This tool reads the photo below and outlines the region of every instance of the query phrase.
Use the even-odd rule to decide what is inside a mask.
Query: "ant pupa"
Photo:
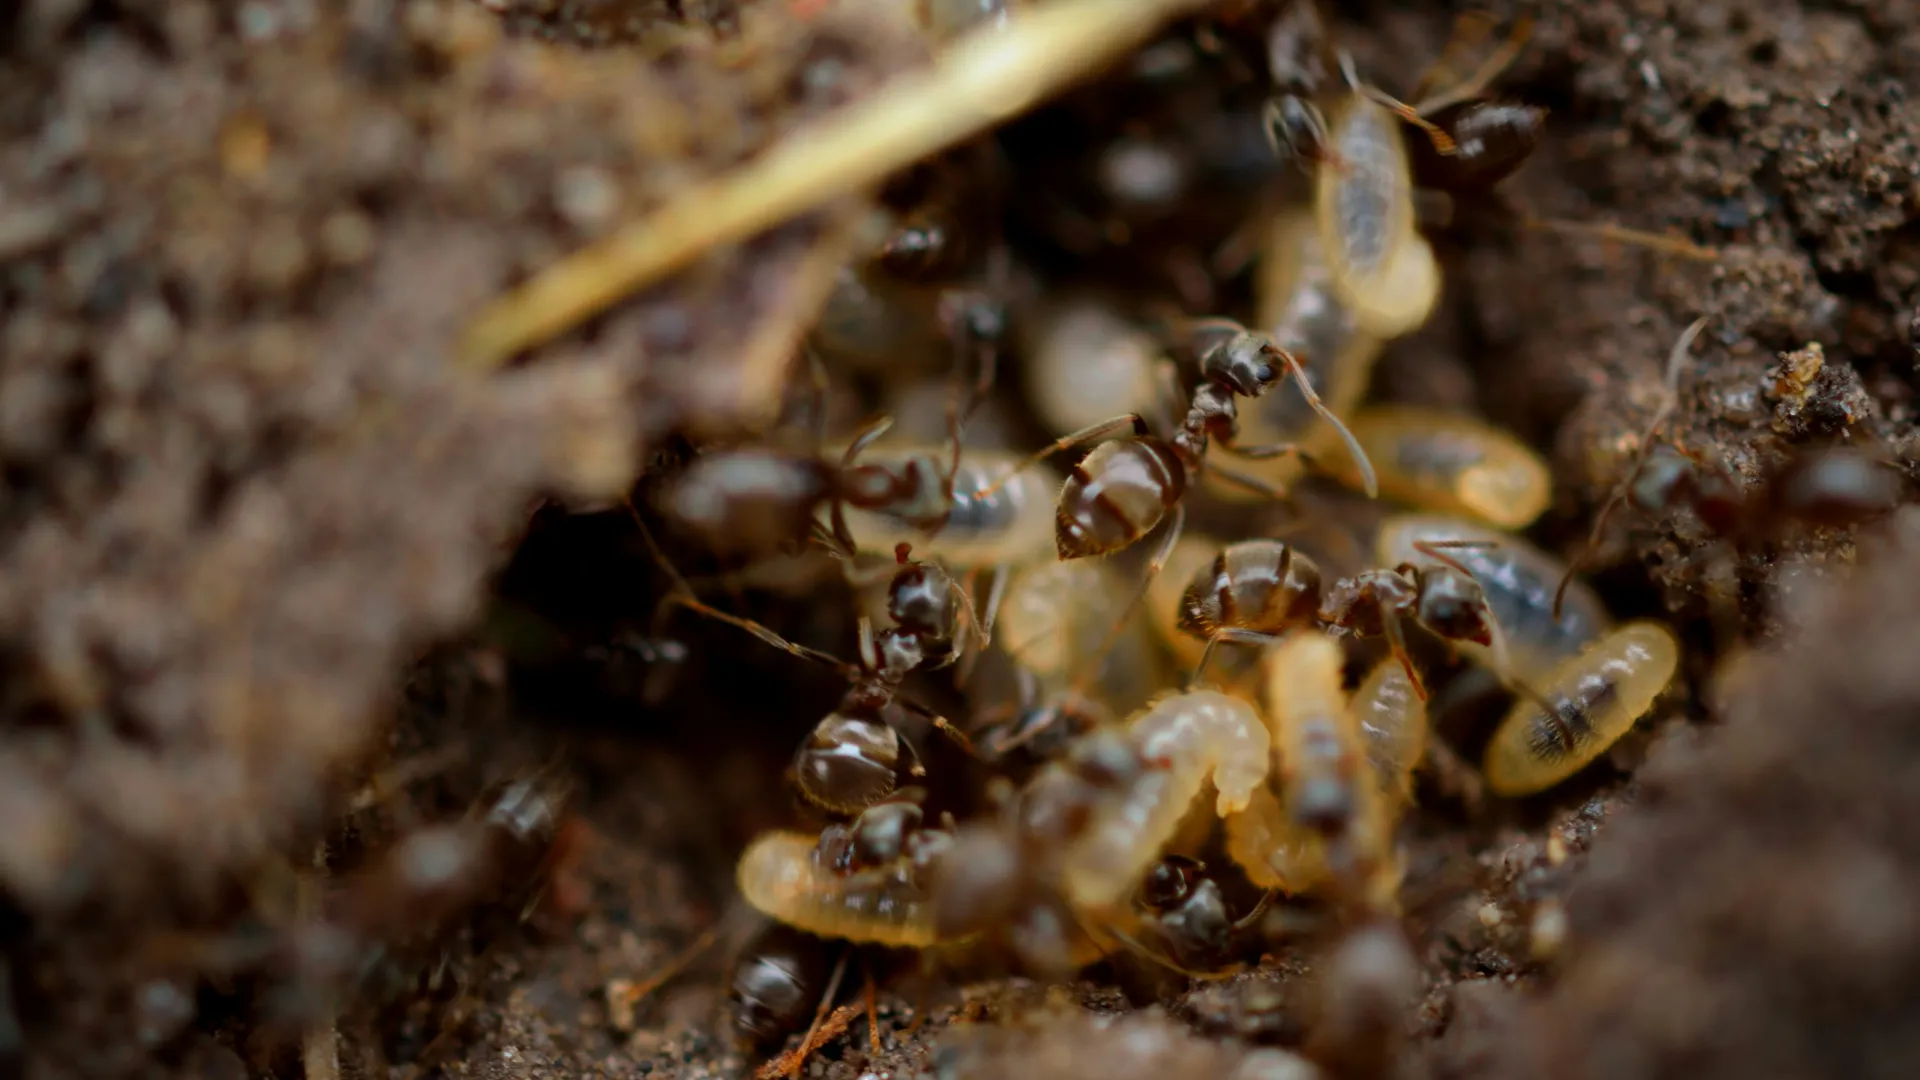
[[[642,525],[642,536],[675,587],[666,600],[741,629],[790,654],[838,670],[851,684],[837,707],[817,725],[796,754],[792,775],[802,797],[831,812],[854,814],[894,792],[903,748],[917,759],[912,747],[886,718],[891,705],[921,716],[962,747],[971,747],[968,738],[947,719],[899,692],[907,675],[917,670],[934,670],[956,662],[959,655],[953,648],[966,596],[939,566],[912,560],[904,544],[897,552],[898,568],[888,587],[887,610],[895,624],[876,633],[868,617],[859,618],[859,664],[850,664],[831,655],[790,641],[762,624],[721,611],[697,599]],[[911,770],[917,775],[924,771],[916,759]]]
[[[1045,758],[1052,755],[1034,740],[1056,747],[1075,732],[1131,712],[1147,702],[1164,684],[1165,669],[1141,614],[1129,616],[1118,635],[1110,633],[1128,592],[1111,564],[1088,559],[1069,562],[1050,561],[1022,567],[1008,582],[1001,606],[999,648],[1009,661],[1018,691],[1017,705],[993,710],[987,731],[975,730],[976,745],[985,759],[996,760],[1023,746]]]
[[[989,450],[968,450],[960,457],[945,481],[945,505],[937,515],[885,506],[848,506],[844,513],[845,536],[855,551],[890,554],[902,543],[910,543],[923,558],[936,559],[955,569],[1021,565],[1046,559],[1053,553],[1053,498],[1061,481],[1058,475],[1043,467],[1021,469],[1017,455]],[[904,471],[930,459],[932,451],[882,447],[868,452],[867,459]]]
[[[1664,691],[1679,663],[1679,645],[1672,632],[1656,622],[1633,622],[1612,631],[1578,655],[1561,663],[1536,683],[1541,701],[1526,697],[1515,704],[1487,746],[1483,767],[1489,789],[1503,796],[1520,796],[1542,791],[1575,774],[1624,735]]]
[[[1421,509],[1469,517],[1508,531],[1526,528],[1543,513],[1551,501],[1551,468],[1536,452],[1504,430],[1469,417],[1432,409],[1397,406],[1370,406],[1357,411],[1348,424],[1376,467],[1383,496]]]
[[[938,941],[926,890],[926,876],[951,847],[952,835],[946,829],[922,826],[918,806],[905,800],[869,806],[850,826],[830,826],[818,836],[782,831],[761,834],[745,850],[736,866],[736,883],[744,900],[755,909],[794,928],[823,937],[896,947],[929,947]]]

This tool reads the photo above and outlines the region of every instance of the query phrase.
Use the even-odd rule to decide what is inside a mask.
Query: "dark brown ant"
[[[1161,858],[1146,875],[1138,894],[1139,903],[1151,917],[1150,926],[1178,967],[1191,973],[1212,973],[1231,968],[1238,939],[1264,915],[1272,899],[1270,891],[1250,913],[1236,920],[1229,913],[1219,883],[1208,873],[1204,864],[1187,856],[1172,855]]]
[[[932,454],[915,454],[879,464],[859,464],[860,455],[892,427],[892,418],[882,417],[858,431],[837,462],[818,455],[761,447],[703,454],[690,463],[665,496],[664,507],[671,517],[717,551],[761,553],[782,547],[793,548],[815,539],[843,558],[851,559],[857,549],[845,516],[846,507],[887,513],[926,533],[937,532],[953,512],[953,476],[958,469],[961,449],[956,416],[949,457],[944,464]],[[829,526],[823,529],[817,517],[823,508],[829,509]]]
[[[564,789],[548,779],[521,779],[498,786],[479,812],[463,820],[414,829],[349,879],[334,909],[323,918],[292,929],[279,944],[273,965],[293,973],[275,1011],[283,1018],[305,1020],[330,1014],[329,1002],[358,976],[378,949],[405,939],[435,935],[458,916],[494,899],[540,895],[572,855]]]
[[[1501,646],[1483,588],[1466,568],[1440,550],[1447,547],[1480,546],[1478,541],[1418,541],[1414,547],[1438,565],[1403,562],[1391,570],[1368,570],[1323,586],[1320,570],[1312,559],[1281,540],[1259,539],[1230,545],[1194,576],[1182,597],[1177,627],[1208,642],[1192,678],[1198,682],[1218,641],[1264,644],[1291,629],[1314,625],[1364,638],[1384,636],[1422,701],[1429,695],[1409,652],[1402,623],[1412,620],[1447,641],[1474,643],[1498,650]]]
[[[1248,460],[1306,454],[1298,444],[1237,445],[1238,398],[1258,398],[1291,376],[1309,404],[1344,440],[1369,498],[1378,491],[1374,470],[1354,436],[1320,399],[1296,357],[1267,336],[1222,318],[1187,321],[1180,335],[1199,357],[1200,385],[1191,393],[1186,413],[1170,440],[1154,437],[1138,413],[1118,417],[1061,437],[1030,459],[1033,464],[1060,450],[1131,429],[1131,436],[1099,444],[1073,468],[1057,503],[1055,541],[1062,560],[1117,553],[1143,538],[1172,514],[1160,547],[1147,568],[1141,588],[1120,615],[1119,629],[1176,545],[1185,522],[1185,493],[1208,465],[1207,452],[1214,440]],[[1287,492],[1263,480],[1214,462],[1214,474],[1263,495],[1285,499]]]
[[[913,757],[912,775],[925,775],[914,749],[885,717],[889,706],[898,706],[923,717],[963,747],[972,750],[968,737],[941,715],[899,693],[906,676],[917,670],[937,670],[954,664],[961,654],[954,649],[961,612],[972,604],[948,574],[936,565],[911,560],[909,545],[900,544],[895,554],[899,567],[888,587],[887,610],[895,625],[876,633],[865,615],[859,621],[859,664],[851,664],[821,651],[792,642],[763,624],[726,613],[701,602],[660,550],[642,522],[642,536],[676,587],[666,601],[740,628],[790,654],[837,669],[851,684],[837,707],[819,723],[797,751],[792,770],[797,790],[809,801],[834,813],[855,814],[894,792],[903,748]]]

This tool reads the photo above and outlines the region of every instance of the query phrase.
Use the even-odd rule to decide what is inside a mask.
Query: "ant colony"
[[[1620,740],[1652,719],[1688,660],[1680,633],[1644,609],[1616,612],[1579,572],[1601,543],[1534,527],[1556,502],[1550,467],[1532,443],[1482,418],[1424,405],[1367,401],[1377,360],[1441,309],[1450,245],[1435,243],[1435,207],[1489,203],[1547,135],[1546,112],[1492,89],[1527,37],[1463,21],[1454,46],[1416,86],[1376,86],[1308,0],[1234,5],[1168,24],[1134,57],[1108,69],[1086,4],[920,4],[953,84],[999,50],[1070,41],[1045,79],[1013,64],[1024,92],[1101,69],[1099,79],[994,131],[960,130],[904,159],[862,165],[886,213],[828,289],[823,316],[795,350],[787,414],[765,431],[655,468],[629,507],[663,595],[656,634],[697,627],[726,657],[828,676],[838,700],[789,708],[791,819],[751,839],[734,868],[738,896],[762,927],[735,959],[730,990],[741,1040],[768,1053],[805,1032],[769,1069],[783,1072],[847,1025],[841,994],[849,968],[871,987],[906,954],[929,975],[984,969],[1063,979],[1099,963],[1205,980],[1251,969],[1278,949],[1383,949],[1414,967],[1402,911],[1410,882],[1440,875],[1415,854],[1434,828],[1532,828],[1568,794],[1626,782]],[[1632,467],[1601,515],[1619,526],[1688,513],[1736,557],[1792,526],[1851,528],[1889,512],[1905,493],[1902,478],[1856,447],[1792,458],[1754,485],[1662,438],[1665,407],[1636,445]],[[782,619],[754,608],[756,596],[795,578],[850,600],[850,619]],[[1697,332],[1696,324],[1669,358],[1669,399]],[[823,127],[821,154],[858,141]],[[1638,236],[1665,258],[1689,245]],[[476,878],[504,856],[473,856]]]

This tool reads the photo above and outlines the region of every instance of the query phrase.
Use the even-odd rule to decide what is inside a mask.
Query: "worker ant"
[[[900,544],[895,553],[899,567],[887,589],[887,613],[895,624],[876,633],[868,616],[860,616],[857,665],[793,642],[763,624],[721,611],[697,599],[642,524],[642,535],[660,566],[676,585],[666,601],[742,629],[776,648],[839,671],[851,684],[837,707],[821,720],[796,753],[792,772],[797,789],[806,800],[835,813],[855,814],[894,792],[903,748],[914,760],[909,771],[916,777],[926,772],[913,748],[888,721],[885,711],[896,705],[925,719],[970,752],[969,738],[942,715],[900,693],[900,687],[909,672],[945,668],[960,659],[954,647],[962,610],[977,630],[969,599],[941,567],[911,559],[910,545]]]

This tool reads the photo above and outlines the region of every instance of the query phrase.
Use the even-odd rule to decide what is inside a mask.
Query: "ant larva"
[[[1063,741],[1142,705],[1163,685],[1165,671],[1142,618],[1131,616],[1118,635],[1109,632],[1127,592],[1111,564],[1089,559],[1069,562],[1050,561],[1023,566],[1008,583],[1001,607],[999,647],[1009,664],[1017,690],[1017,704],[994,709],[975,732],[976,745],[987,760],[998,760],[1023,747],[1039,758],[1051,757]]]
[[[1208,689],[1166,695],[1124,722],[1125,735],[1144,767],[1131,782],[1120,785],[1092,808],[1083,831],[1060,856],[1064,894],[1078,911],[1106,911],[1123,901],[1179,827],[1196,797],[1212,783],[1216,813],[1223,817],[1244,808],[1253,791],[1266,779],[1270,763],[1270,734],[1257,709],[1240,699]]]
[[[1263,716],[1271,728],[1273,762],[1266,782],[1255,789],[1241,811],[1226,816],[1228,852],[1256,885],[1294,895],[1331,886],[1347,900],[1373,911],[1392,911],[1402,870],[1393,845],[1394,808],[1400,791],[1390,793],[1362,724],[1363,715],[1343,689],[1343,653],[1337,642],[1318,634],[1296,633],[1285,637],[1263,660]],[[1417,719],[1412,706],[1390,718],[1392,726],[1403,729]],[[1416,721],[1424,728],[1423,709]],[[1368,706],[1377,721],[1381,712]]]
[[[899,567],[888,587],[887,610],[895,625],[875,633],[870,619],[863,614],[859,621],[859,661],[857,665],[789,640],[765,625],[721,611],[697,599],[642,524],[642,536],[675,587],[665,601],[739,628],[788,653],[838,670],[851,684],[837,707],[815,727],[796,754],[792,776],[803,798],[829,811],[854,815],[895,791],[903,747],[915,759],[910,770],[916,776],[925,773],[912,746],[887,719],[888,706],[897,706],[926,719],[963,748],[972,749],[968,737],[944,717],[899,692],[905,677],[915,670],[937,670],[959,660],[954,646],[962,611],[971,601],[939,566],[912,560],[906,544],[895,552]]]
[[[850,826],[830,825],[818,835],[778,830],[760,835],[743,853],[735,871],[740,895],[755,909],[787,925],[818,936],[895,947],[929,948],[939,940],[927,892],[926,877],[953,846],[951,823],[928,827],[916,799],[909,797],[875,803],[862,812]]]

